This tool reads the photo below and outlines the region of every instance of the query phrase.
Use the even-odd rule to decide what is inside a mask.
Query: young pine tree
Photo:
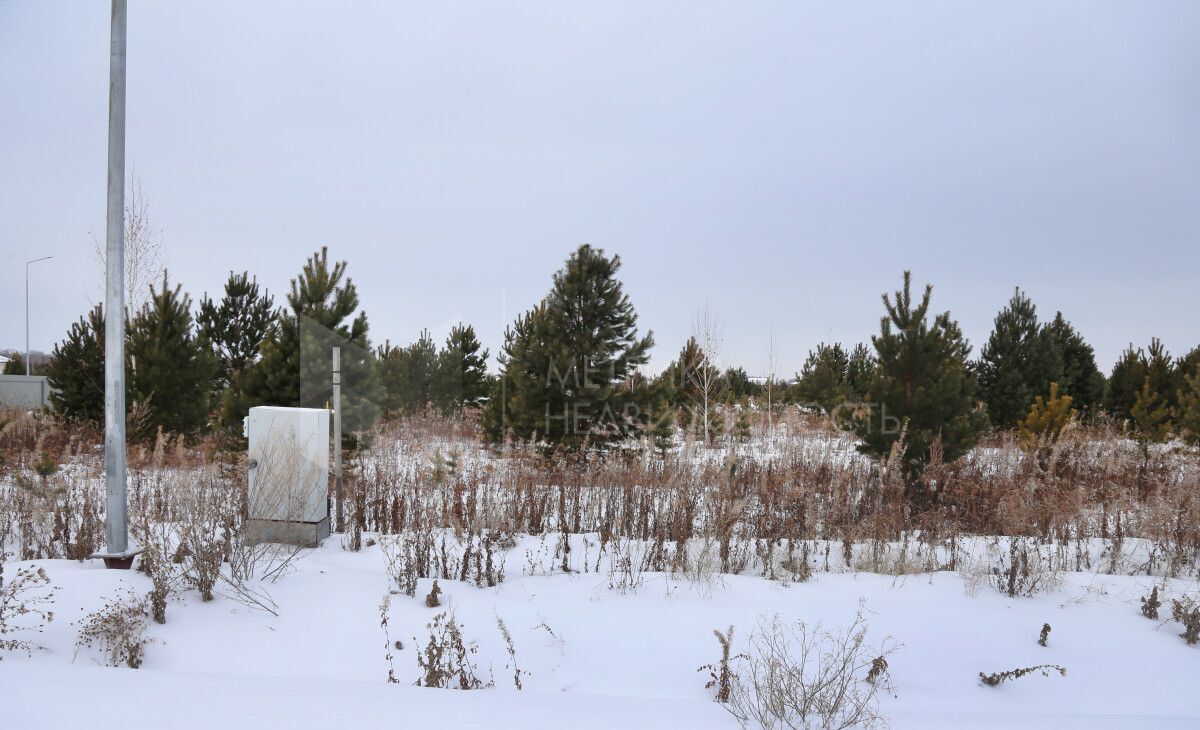
[[[489,386],[486,364],[489,353],[480,343],[472,326],[460,324],[452,328],[438,357],[436,381],[434,391],[434,400],[445,413],[460,413],[464,408],[480,408],[486,400]]]
[[[160,428],[167,432],[186,434],[195,433],[206,422],[211,401],[211,385],[218,366],[215,358],[194,330],[190,296],[181,292],[181,286],[170,287],[165,271],[160,289],[151,288],[151,297],[134,316],[128,326],[127,367],[128,397],[130,404],[142,404],[146,409],[145,436],[151,436]]]
[[[374,358],[370,347],[367,314],[360,310],[356,287],[346,273],[346,261],[329,264],[327,247],[323,247],[307,260],[299,277],[292,280],[287,309],[282,310],[277,321],[262,344],[261,358],[244,376],[246,405],[256,404],[301,407],[325,407],[331,396],[332,367],[331,352],[333,346],[341,347],[343,428],[349,433],[366,430],[375,419],[381,394],[375,376]],[[239,420],[245,411],[230,415]]]
[[[48,383],[51,389],[50,398],[51,407],[58,413],[70,419],[101,422],[104,417],[104,344],[105,321],[102,308],[98,305],[72,325],[64,341],[55,345],[47,371]]]
[[[1021,424],[1019,430],[1023,442],[1030,447],[1036,447],[1046,442],[1052,443],[1057,440],[1063,430],[1077,414],[1077,410],[1072,407],[1073,400],[1070,395],[1060,394],[1057,383],[1051,383],[1048,395],[1044,398],[1040,395],[1036,397],[1029,413]]]
[[[392,347],[388,341],[377,351],[379,378],[383,393],[383,411],[387,416],[410,415],[422,411],[435,400],[435,391],[438,374],[438,353],[428,329],[422,330],[417,340],[406,347]]]
[[[1200,446],[1200,361],[1195,368],[1183,378],[1183,385],[1177,392],[1178,403],[1177,414],[1177,424],[1181,435],[1185,441],[1195,446]]]
[[[846,373],[846,386],[852,399],[861,403],[865,398],[870,379],[875,366],[875,358],[864,344],[858,343],[849,355]]]
[[[839,342],[832,345],[820,343],[815,351],[810,351],[800,373],[796,376],[795,395],[801,403],[819,406],[823,411],[830,413],[838,406],[852,398],[852,392],[848,382],[849,356]]]
[[[1105,399],[1106,410],[1117,419],[1128,422],[1132,417],[1132,409],[1137,401],[1148,372],[1145,354],[1140,348],[1135,350],[1131,343],[1114,366],[1107,384]]]
[[[216,356],[218,363],[214,385],[214,395],[222,401],[222,414],[237,414],[247,409],[242,381],[249,368],[256,362],[263,343],[276,319],[273,298],[246,272],[237,275],[231,271],[225,284],[223,298],[218,303],[204,294],[196,318],[199,334]],[[225,422],[227,427],[239,427],[240,423]]]
[[[658,384],[667,399],[681,411],[681,424],[685,430],[693,433],[706,444],[712,442],[720,433],[720,419],[717,415],[717,405],[724,400],[727,390],[727,383],[700,344],[696,337],[689,337],[676,360],[669,364]]]
[[[1136,438],[1147,457],[1149,444],[1165,442],[1172,431],[1171,412],[1161,395],[1153,389],[1151,377],[1147,377],[1131,411]]]
[[[641,432],[650,403],[647,387],[629,387],[630,376],[647,361],[653,335],[638,337],[636,313],[617,276],[621,259],[585,244],[572,253],[563,269],[555,274],[551,291],[541,303],[519,318],[508,331],[500,362],[503,373],[498,388],[498,401],[487,419],[489,433],[496,439],[509,432],[524,440],[536,436],[552,444],[576,449],[588,444],[603,446]]]
[[[1014,426],[1027,415],[1035,396],[1047,394],[1050,382],[1060,380],[1063,366],[1061,357],[1056,350],[1050,332],[1039,327],[1035,304],[1017,288],[1006,307],[996,316],[993,331],[981,351],[978,379],[982,396],[988,407],[988,414],[993,424],[1003,427]]]
[[[1062,362],[1060,389],[1061,394],[1070,396],[1074,405],[1085,414],[1092,414],[1100,406],[1104,394],[1105,378],[1096,365],[1093,349],[1063,316],[1061,312],[1057,312],[1054,320],[1044,327]]]
[[[987,414],[977,407],[977,386],[967,364],[970,348],[959,327],[948,312],[929,318],[932,286],[927,285],[920,301],[914,305],[911,294],[911,273],[905,271],[902,289],[896,292],[894,301],[884,294],[882,298],[887,314],[881,321],[881,333],[872,339],[877,355],[877,363],[867,390],[866,401],[871,404],[868,416],[853,420],[851,427],[862,440],[859,450],[877,457],[887,456],[903,430],[906,437],[902,456],[911,499],[921,491],[920,477],[931,456],[931,447],[940,440],[943,460],[952,462],[971,449],[987,426]]]

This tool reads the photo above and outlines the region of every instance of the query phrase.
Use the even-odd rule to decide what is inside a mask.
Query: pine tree
[[[801,371],[797,376],[795,390],[797,400],[804,404],[817,405],[826,413],[830,413],[838,406],[851,398],[852,394],[848,381],[849,356],[839,342],[832,345],[820,343],[815,351],[810,351]]]
[[[875,366],[875,358],[867,347],[863,343],[858,343],[849,355],[845,379],[849,394],[854,401],[862,402],[865,398],[872,373]]]
[[[638,337],[636,312],[616,275],[621,265],[619,256],[607,257],[602,250],[584,244],[571,255],[564,268],[555,274],[551,291],[542,302],[520,318],[508,331],[502,358],[501,400],[489,421],[494,439],[508,430],[523,440],[537,436],[551,443],[577,449],[586,444],[602,446],[640,432],[650,404],[646,387],[629,387],[630,376],[647,361],[653,335]]]
[[[104,370],[105,362],[104,343],[105,321],[102,308],[98,305],[72,325],[64,341],[54,347],[47,372],[48,384],[51,389],[49,398],[52,409],[68,418],[87,421],[102,421],[104,417]]]
[[[392,347],[388,341],[378,350],[377,355],[380,382],[383,392],[383,412],[387,415],[411,415],[422,411],[434,402],[439,360],[437,349],[428,330],[422,330],[416,342],[404,347]]]
[[[243,380],[248,370],[257,360],[263,344],[276,320],[273,298],[246,272],[237,275],[231,271],[224,287],[224,294],[219,303],[206,296],[202,297],[196,319],[199,333],[217,358],[218,366],[214,383],[214,396],[220,400],[222,421],[226,428],[239,429],[241,416],[249,407],[245,394]]]
[[[196,321],[200,335],[211,347],[218,360],[217,385],[219,389],[226,389],[256,361],[263,343],[275,319],[274,300],[247,272],[236,274],[231,271],[224,287],[224,294],[219,303],[205,295],[201,299]]]
[[[1183,385],[1178,391],[1177,424],[1184,440],[1192,445],[1200,446],[1200,361],[1190,373],[1183,377]]]
[[[736,440],[741,443],[747,443],[751,440],[752,434],[751,426],[749,417],[750,409],[748,401],[743,401],[738,408],[733,431],[733,435]]]
[[[360,310],[356,287],[346,275],[346,261],[337,262],[330,268],[327,248],[323,247],[307,260],[299,277],[292,280],[288,298],[289,309],[283,310],[261,347],[261,359],[245,374],[246,405],[256,404],[301,407],[326,407],[331,397],[332,366],[331,351],[333,346],[341,347],[343,430],[348,434],[366,430],[376,418],[381,393],[375,375],[375,364],[369,341],[367,314]],[[239,419],[246,413],[231,414]]]
[[[689,337],[676,360],[668,366],[659,380],[658,384],[667,399],[681,410],[681,424],[686,431],[695,433],[705,443],[711,443],[721,430],[720,420],[717,416],[717,406],[724,398],[727,392],[727,383],[702,348],[696,337]]]
[[[851,427],[862,440],[860,451],[879,457],[887,455],[903,430],[906,439],[903,457],[911,498],[921,491],[920,476],[929,460],[934,442],[940,442],[943,460],[952,462],[971,449],[987,426],[987,415],[976,406],[977,384],[966,366],[970,348],[958,325],[947,312],[928,319],[932,287],[927,285],[921,300],[914,308],[911,293],[911,273],[905,271],[902,289],[896,292],[894,302],[885,293],[882,300],[888,315],[881,319],[881,335],[872,338],[878,360],[866,393],[870,405],[869,416],[854,420]]]
[[[1059,394],[1058,383],[1051,383],[1048,395],[1044,398],[1040,395],[1036,397],[1029,413],[1022,423],[1019,430],[1023,441],[1029,446],[1035,447],[1047,441],[1052,442],[1056,441],[1063,430],[1077,414],[1077,410],[1072,407],[1073,399],[1069,394]]]
[[[660,457],[665,459],[667,452],[674,446],[676,430],[675,421],[675,410],[669,403],[663,402],[655,413],[653,425],[651,431],[654,449],[659,453]]]
[[[1178,379],[1175,361],[1158,338],[1153,338],[1147,350],[1146,369],[1146,374],[1152,392],[1156,394],[1170,413],[1176,407],[1176,396],[1178,388]]]
[[[994,330],[982,350],[978,377],[981,393],[987,405],[989,416],[993,424],[1003,427],[1015,425],[1028,413],[1035,396],[1047,394],[1050,382],[1060,380],[1063,367],[1062,360],[1054,346],[1050,332],[1039,327],[1035,305],[1017,288],[1006,307],[996,316]]]
[[[1104,395],[1105,379],[1097,367],[1093,349],[1063,316],[1061,312],[1057,312],[1054,319],[1045,329],[1062,362],[1062,370],[1060,388],[1062,394],[1071,396],[1073,404],[1087,414],[1093,413],[1101,404]]]
[[[486,364],[489,353],[481,345],[472,326],[460,324],[452,328],[438,357],[434,399],[443,411],[455,413],[467,408],[478,408],[485,402],[489,388],[489,383]]]
[[[752,381],[743,367],[731,367],[726,369],[721,378],[726,387],[728,396],[738,401],[761,394],[762,386]]]
[[[1126,421],[1132,418],[1132,409],[1137,400],[1148,373],[1147,363],[1145,354],[1140,348],[1135,350],[1131,343],[1114,366],[1108,381],[1105,396],[1105,409],[1118,420]]]
[[[180,284],[171,289],[165,271],[160,289],[151,288],[151,297],[134,316],[128,326],[127,366],[128,398],[131,407],[143,406],[146,414],[144,437],[152,435],[160,428],[167,432],[187,434],[196,432],[206,422],[211,401],[211,384],[218,366],[215,358],[194,330],[190,297],[182,292]]]
[[[1172,427],[1170,416],[1170,410],[1159,393],[1152,388],[1152,378],[1147,377],[1131,411],[1137,441],[1142,447],[1144,454],[1148,455],[1148,444],[1164,442],[1170,435]]]

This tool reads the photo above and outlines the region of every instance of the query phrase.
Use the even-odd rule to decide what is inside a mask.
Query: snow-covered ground
[[[743,651],[761,616],[845,626],[863,601],[868,610],[870,644],[890,637],[902,646],[889,662],[895,693],[880,697],[880,711],[893,728],[1200,728],[1200,646],[1186,646],[1177,623],[1142,618],[1137,599],[1162,579],[1067,573],[1060,589],[1028,598],[1009,598],[989,586],[969,592],[967,579],[951,571],[895,577],[861,573],[818,573],[808,582],[787,584],[758,577],[724,576],[707,587],[665,574],[645,574],[637,591],[614,591],[605,572],[523,576],[529,537],[508,553],[506,581],[491,589],[442,580],[444,608],[427,608],[422,599],[433,581],[421,580],[416,598],[392,595],[388,631],[405,648],[392,652],[399,684],[389,684],[379,604],[392,587],[379,544],[350,553],[334,538],[297,560],[294,571],[269,587],[279,616],[250,608],[224,595],[204,604],[193,590],[170,601],[165,625],[151,624],[144,665],[138,670],[104,667],[92,649],[76,650],[77,621],[125,584],[144,595],[151,583],[140,572],[106,571],[97,562],[38,561],[58,587],[55,621],[35,639],[45,650],[4,656],[0,664],[0,721],[4,727],[173,728],[483,727],[496,728],[733,728],[737,724],[704,687],[706,674],[696,670],[720,656],[712,630],[735,626],[735,652]],[[496,687],[475,692],[412,687],[420,673],[414,650],[428,639],[427,622],[445,608],[453,608],[468,640],[477,641],[479,673]],[[979,674],[1048,663],[1066,666],[1066,677],[1031,675],[990,689],[979,682]],[[497,616],[511,631],[525,689],[517,692]],[[1167,581],[1168,594],[1196,594],[1196,581]],[[1047,648],[1036,644],[1043,622],[1052,626]]]

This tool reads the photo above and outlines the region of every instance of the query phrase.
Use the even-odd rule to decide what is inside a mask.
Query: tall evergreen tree
[[[64,341],[55,345],[47,372],[48,383],[51,389],[49,399],[52,409],[68,418],[89,421],[101,421],[104,417],[104,342],[105,322],[102,307],[98,305],[72,325]]]
[[[1070,396],[1074,407],[1091,414],[1101,404],[1104,394],[1105,378],[1096,365],[1093,349],[1063,316],[1061,312],[1057,312],[1053,321],[1047,325],[1045,329],[1062,363],[1062,369],[1059,387],[1061,394]]]
[[[1039,327],[1035,305],[1017,288],[1006,307],[996,316],[992,333],[982,350],[978,376],[982,396],[987,404],[989,417],[995,425],[1006,427],[1015,425],[1027,416],[1035,396],[1048,394],[1049,384],[1060,380],[1063,365],[1049,332]]]
[[[896,292],[894,302],[884,293],[883,300],[887,315],[881,319],[881,335],[871,338],[878,358],[865,396],[870,406],[869,416],[854,420],[851,427],[862,440],[860,451],[876,456],[886,456],[903,431],[906,439],[903,460],[912,498],[921,490],[919,478],[929,460],[934,443],[940,443],[943,460],[951,463],[972,448],[987,425],[986,413],[976,407],[977,384],[966,366],[970,348],[959,327],[948,312],[929,318],[932,287],[927,285],[920,301],[915,306],[911,296],[911,273],[905,271],[902,289]]]
[[[482,347],[472,326],[460,324],[452,328],[438,357],[434,399],[445,412],[458,412],[465,408],[478,408],[485,402],[490,384],[486,368],[488,350]]]
[[[145,435],[151,435],[160,428],[168,432],[188,434],[197,431],[205,422],[209,413],[211,386],[217,367],[216,359],[194,330],[190,297],[182,292],[180,284],[171,288],[165,271],[160,289],[151,288],[151,297],[134,316],[128,326],[127,366],[128,398],[134,409],[140,403],[146,411]]]
[[[1132,418],[1132,409],[1137,400],[1148,373],[1147,361],[1144,351],[1139,348],[1136,351],[1131,343],[1115,364],[1107,383],[1105,398],[1105,408],[1115,418],[1126,421]]]
[[[299,277],[291,281],[291,289],[287,297],[289,308],[282,311],[261,347],[261,359],[246,372],[244,390],[248,406],[256,404],[301,407],[324,407],[330,400],[332,374],[331,351],[333,346],[341,347],[343,428],[346,434],[366,430],[376,418],[381,393],[375,375],[375,363],[369,340],[367,314],[360,310],[356,287],[346,273],[346,261],[329,264],[327,247],[323,247],[307,260]]]
[[[576,449],[586,444],[602,446],[641,431],[651,404],[646,386],[629,387],[631,375],[647,361],[653,335],[638,337],[636,313],[617,276],[621,259],[585,244],[572,253],[563,269],[554,275],[552,290],[541,303],[519,318],[508,331],[500,362],[502,371],[500,395],[488,421],[493,438],[510,432],[523,440],[537,435],[548,442]]]

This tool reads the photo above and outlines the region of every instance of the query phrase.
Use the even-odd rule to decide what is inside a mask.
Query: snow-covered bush
[[[1172,600],[1172,618],[1182,624],[1185,630],[1181,635],[1189,646],[1200,642],[1200,603],[1190,597],[1185,597]]]
[[[733,678],[728,709],[743,726],[768,729],[795,728],[833,730],[855,727],[867,729],[888,727],[878,712],[877,693],[881,685],[878,670],[873,676],[877,681],[867,682],[868,675],[899,648],[890,642],[880,647],[869,647],[865,641],[869,627],[861,607],[853,622],[844,629],[827,630],[820,624],[810,625],[803,622],[787,625],[777,616],[761,620],[759,628],[749,639],[749,650]]]
[[[422,673],[415,684],[419,686],[467,690],[481,689],[492,684],[482,681],[477,675],[478,669],[473,658],[479,650],[474,642],[465,642],[462,630],[452,611],[436,614],[427,627],[431,635],[422,649],[414,636],[414,642],[418,648],[416,659]]]
[[[149,613],[146,599],[128,590],[106,600],[101,608],[85,616],[79,623],[80,629],[76,644],[76,655],[81,648],[99,649],[107,666],[125,666],[136,669],[142,665],[146,647],[152,640],[145,634],[149,621]]]
[[[17,638],[16,634],[40,633],[48,623],[53,622],[54,614],[51,609],[57,589],[51,582],[43,568],[28,567],[19,570],[6,582],[4,561],[9,555],[0,553],[0,659],[4,652],[22,651],[28,654],[38,646],[27,639]]]

